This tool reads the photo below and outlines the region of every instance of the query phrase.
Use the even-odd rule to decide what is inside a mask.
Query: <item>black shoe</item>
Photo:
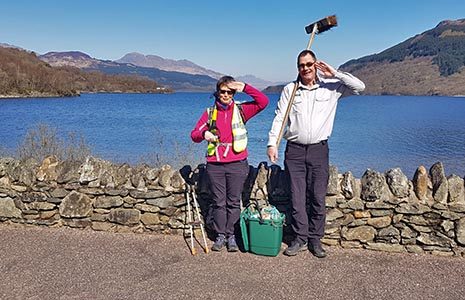
[[[326,252],[322,247],[320,243],[316,245],[310,244],[309,245],[309,250],[315,257],[319,258],[323,258],[327,256]]]
[[[284,252],[285,255],[289,256],[293,256],[297,255],[297,253],[306,249],[307,247],[307,242],[300,242],[296,240],[294,240],[291,244]]]

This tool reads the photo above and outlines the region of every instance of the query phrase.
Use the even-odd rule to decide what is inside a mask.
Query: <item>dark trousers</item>
[[[317,144],[303,145],[288,141],[285,152],[285,166],[289,173],[290,178],[292,211],[293,220],[292,227],[299,242],[307,241],[313,244],[319,243],[319,241],[324,235],[324,231],[326,216],[325,199],[329,177],[329,150],[327,141],[323,141]],[[307,202],[309,206],[309,210],[307,213]]]
[[[207,171],[211,184],[210,189],[213,195],[213,208],[212,212],[213,216],[213,228],[217,234],[223,234],[227,236],[233,236],[235,225],[238,221],[240,216],[240,202],[244,184],[249,172],[249,168],[247,160],[242,161],[227,163],[207,163]]]

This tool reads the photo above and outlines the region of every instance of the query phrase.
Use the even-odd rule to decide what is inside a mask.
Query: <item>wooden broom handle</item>
[[[281,140],[283,136],[286,125],[295,96],[298,87],[299,79],[298,77],[294,83],[294,86],[288,105],[283,119],[278,137],[276,143],[276,147],[277,151],[278,151]]]
[[[283,136],[286,125],[290,112],[292,106],[294,101],[296,92],[298,87],[299,79],[298,77],[295,82],[293,90],[286,110],[282,123],[278,137],[276,144],[276,147],[277,151],[278,151],[281,140]],[[313,42],[315,34],[317,30],[317,23],[315,23],[313,27],[313,29],[306,50],[310,50],[310,48]]]

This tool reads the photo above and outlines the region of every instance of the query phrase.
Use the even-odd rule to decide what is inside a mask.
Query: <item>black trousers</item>
[[[217,234],[222,234],[226,236],[232,236],[234,233],[235,224],[239,221],[240,213],[240,203],[244,184],[249,172],[249,168],[247,160],[228,163],[207,163],[207,171],[211,184],[210,188],[213,195],[213,208],[212,212],[213,218],[213,228]]]
[[[291,186],[291,192],[292,214],[293,218],[292,227],[299,242],[307,241],[313,244],[319,243],[319,241],[324,235],[324,231],[326,216],[325,199],[329,177],[329,150],[327,141],[323,141],[317,144],[304,145],[291,142],[288,141],[285,152],[285,166],[289,173]],[[310,210],[307,213],[307,202]]]

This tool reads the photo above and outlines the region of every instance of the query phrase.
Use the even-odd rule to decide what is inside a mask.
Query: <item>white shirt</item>
[[[288,119],[287,128],[284,134],[284,139],[301,144],[313,144],[329,138],[332,132],[336,111],[338,99],[347,96],[361,93],[365,88],[364,83],[352,75],[338,70],[333,78],[320,80],[314,85],[310,87],[306,86],[299,82],[299,86],[296,92],[295,98]],[[277,139],[281,128],[286,109],[294,87],[293,82],[286,85],[282,92],[275,112],[276,114],[269,135],[268,146],[276,146]]]

